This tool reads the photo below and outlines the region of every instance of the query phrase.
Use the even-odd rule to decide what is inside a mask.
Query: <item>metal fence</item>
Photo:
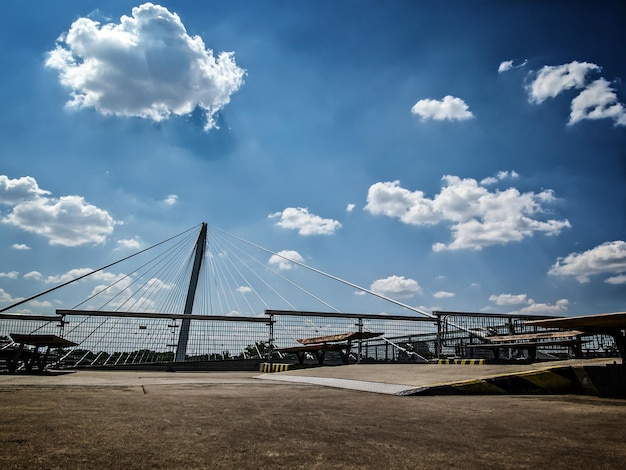
[[[301,345],[299,340],[352,333],[380,333],[376,337],[356,340],[350,351],[350,362],[414,362],[442,358],[493,357],[493,352],[474,346],[488,341],[485,337],[538,332],[538,327],[526,326],[526,321],[548,317],[515,315],[434,311],[434,318],[410,316],[266,310],[264,315],[257,317],[240,317],[92,311],[63,311],[61,316],[38,316],[22,314],[0,314],[0,349],[12,347],[10,334],[36,334],[55,335],[76,343],[76,347],[59,350],[53,363],[58,367],[123,367],[174,363],[184,321],[188,322],[189,330],[183,363],[204,364],[238,360],[294,362],[294,357],[279,350]],[[617,354],[613,339],[605,335],[584,336],[581,353],[586,357],[612,356]],[[537,348],[538,358],[565,358],[573,356],[573,350],[565,346],[554,345]],[[339,362],[338,353],[330,351],[326,363]]]
[[[275,349],[289,348],[301,344],[299,340],[352,333],[381,333],[376,338],[358,340],[351,351],[351,360],[355,362],[406,362],[433,358],[435,353],[434,342],[437,330],[435,320],[425,317],[388,315],[285,311],[267,310],[273,325],[273,345]],[[335,362],[339,360],[335,353]],[[332,363],[332,357],[326,361]]]

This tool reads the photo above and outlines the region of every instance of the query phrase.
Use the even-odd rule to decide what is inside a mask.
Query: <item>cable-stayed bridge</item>
[[[436,331],[434,317],[428,313],[307,265],[285,253],[277,253],[204,223],[155,245],[98,269],[84,272],[43,292],[0,309],[1,326],[0,334],[53,334],[78,344],[61,354],[59,361],[66,365],[121,365],[125,364],[223,360],[235,358],[266,357],[269,351],[296,344],[300,338],[379,330],[383,335],[377,341],[384,347],[386,358],[410,352],[394,338],[431,334]],[[54,314],[29,315],[32,305],[42,305],[41,299],[52,298],[72,290],[77,300],[70,300],[72,295],[64,295],[64,307],[55,309]],[[331,295],[341,303],[333,306],[327,299]]]
[[[308,265],[291,252],[275,252],[217,228],[203,223],[139,252],[94,270],[77,270],[53,287],[0,309],[0,358],[18,346],[15,338],[59,338],[53,342],[58,349],[52,364],[58,367],[127,367],[165,364],[173,368],[255,368],[263,360],[294,360],[293,352],[302,363],[311,341],[321,338],[341,338],[342,344],[332,344],[327,347],[330,354],[340,355],[343,363],[367,361],[379,362],[420,361],[441,357],[475,357],[489,337],[536,332],[536,327],[527,327],[526,321],[542,318],[537,316],[451,312],[426,312]],[[597,335],[585,341],[588,353],[610,353],[614,342],[605,336]],[[545,355],[565,357],[571,352],[566,346],[556,344],[545,350]]]

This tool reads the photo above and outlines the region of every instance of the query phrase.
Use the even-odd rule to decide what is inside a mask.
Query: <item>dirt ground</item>
[[[401,397],[304,385],[258,382],[242,384],[195,384],[128,386],[0,386],[0,468],[70,468],[74,469],[195,468],[390,468],[562,468],[609,469],[622,468],[626,457],[626,401],[579,396],[441,396]]]

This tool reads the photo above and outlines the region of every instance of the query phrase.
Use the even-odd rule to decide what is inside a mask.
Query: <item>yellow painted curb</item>
[[[262,363],[260,367],[260,371],[264,373],[283,372],[288,370],[289,366],[289,364],[272,363]]]
[[[485,365],[485,359],[439,359],[436,364],[445,365],[443,364],[452,365]]]

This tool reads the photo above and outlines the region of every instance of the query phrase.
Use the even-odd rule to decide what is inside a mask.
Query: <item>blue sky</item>
[[[204,222],[329,273],[420,309],[567,315],[622,311],[626,300],[626,64],[617,50],[626,40],[626,6],[620,1],[577,2],[249,1],[161,2],[84,1],[7,1],[0,23],[2,85],[0,92],[0,307],[45,289],[68,273],[96,268]],[[55,303],[23,305],[21,311],[52,314]]]

